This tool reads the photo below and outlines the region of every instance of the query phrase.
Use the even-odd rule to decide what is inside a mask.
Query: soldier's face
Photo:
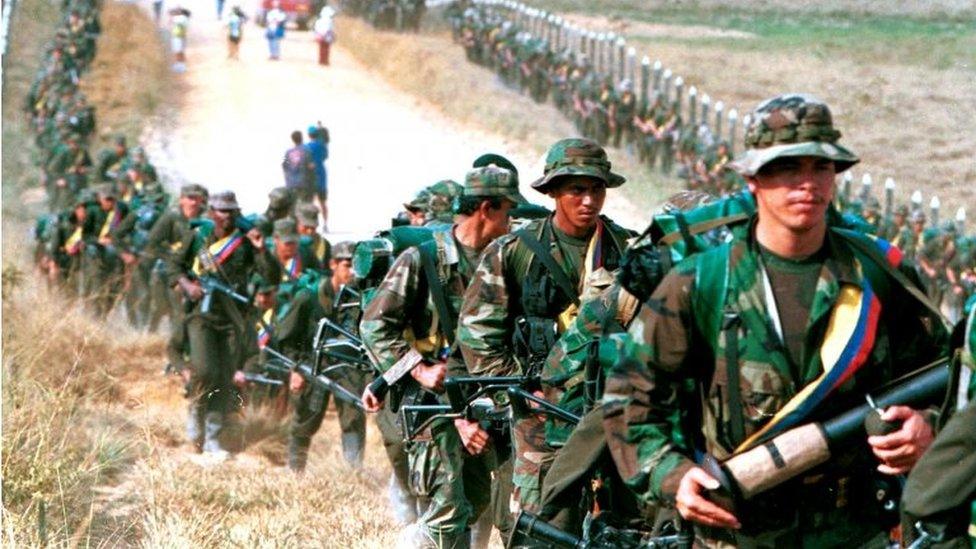
[[[817,157],[810,156],[777,159],[766,166],[755,176],[747,178],[749,188],[756,198],[760,220],[778,225],[793,232],[805,232],[826,222],[826,211],[833,197],[835,170],[833,161]]]
[[[234,210],[220,210],[212,208],[210,210],[210,217],[211,219],[219,230],[221,234],[226,234],[230,232],[234,224]]]
[[[491,208],[488,202],[483,202],[480,210],[484,220],[484,235],[493,239],[508,233],[510,229],[510,212],[514,205],[512,201],[506,199],[502,200],[499,208]]]
[[[559,180],[559,185],[549,195],[555,200],[556,214],[560,219],[576,229],[589,229],[595,226],[604,203],[606,196],[606,186],[604,182],[595,178],[584,176],[565,176]]]
[[[182,214],[189,219],[195,218],[200,214],[202,203],[197,197],[181,196],[179,199],[179,203]]]
[[[409,218],[410,225],[415,226],[423,226],[426,221],[426,217],[425,213],[421,210],[407,210],[407,214]]]
[[[259,309],[265,310],[275,307],[276,295],[275,291],[267,291],[265,292],[257,292],[255,295],[255,303]]]
[[[87,216],[87,210],[84,204],[75,205],[74,212],[75,217],[78,222],[84,222]]]
[[[352,261],[349,259],[344,259],[338,260],[332,259],[330,262],[330,267],[333,272],[332,279],[334,286],[339,286],[351,283],[354,277],[351,265],[352,265]]]
[[[276,237],[275,239],[275,248],[281,260],[291,260],[296,254],[298,246],[298,242],[294,240],[283,240]]]
[[[111,197],[107,196],[99,196],[98,198],[99,204],[102,210],[106,212],[110,211],[114,208],[115,204],[115,199]]]

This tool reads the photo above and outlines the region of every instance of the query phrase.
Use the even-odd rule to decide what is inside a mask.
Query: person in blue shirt
[[[319,123],[309,127],[307,131],[309,138],[305,146],[314,165],[316,186],[315,193],[315,201],[322,213],[323,223],[326,228],[328,220],[327,197],[327,184],[328,180],[325,162],[328,158],[328,130]]]

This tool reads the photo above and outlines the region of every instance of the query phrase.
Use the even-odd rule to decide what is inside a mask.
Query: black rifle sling
[[[733,447],[737,446],[745,439],[743,409],[739,376],[738,351],[738,337],[739,317],[737,313],[728,310],[723,314],[722,330],[724,336],[728,399],[729,417],[731,431],[730,435]]]
[[[438,274],[435,258],[437,253],[436,241],[428,241],[418,246],[421,262],[421,268],[425,275],[430,296],[439,317],[440,330],[447,339],[449,343],[454,344],[457,315],[452,309],[446,298],[445,291]]]
[[[562,268],[558,264],[543,244],[527,231],[523,229],[516,232],[516,236],[528,247],[535,257],[539,259],[545,267],[549,270],[553,280],[559,288],[575,305],[579,306],[579,292],[575,290],[572,283]]]

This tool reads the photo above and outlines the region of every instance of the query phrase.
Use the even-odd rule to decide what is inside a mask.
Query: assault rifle
[[[400,408],[400,417],[405,439],[413,439],[436,421],[446,419],[466,419],[482,423],[484,427],[509,423],[513,414],[518,417],[533,414],[551,415],[569,423],[578,424],[581,418],[533,394],[529,388],[539,385],[538,378],[529,376],[501,376],[497,377],[449,377],[444,381],[445,393],[450,404],[418,405],[405,405]]]
[[[332,393],[336,399],[343,401],[365,411],[359,397],[324,374],[328,371],[318,372],[310,365],[296,362],[285,355],[270,347],[265,346],[263,350],[279,361],[268,361],[266,365],[269,369],[283,374],[287,374],[293,371],[302,376],[306,382]]]
[[[205,275],[199,277],[199,281],[204,294],[201,303],[200,312],[205,314],[210,311],[214,294],[219,292],[225,294],[230,298],[246,305],[250,305],[250,299],[242,294],[236,292],[232,287],[213,276]]]
[[[284,382],[280,379],[269,377],[261,373],[253,373],[245,372],[244,377],[246,382],[261,385],[265,385],[271,387],[280,387],[284,385]]]
[[[917,407],[940,403],[945,397],[950,379],[948,359],[942,359],[913,372],[881,388],[874,399],[866,394],[866,403],[822,423],[808,423],[791,429],[722,462],[707,454],[701,466],[720,483],[721,487],[712,494],[713,498],[734,507],[736,502],[750,499],[831,459],[832,451],[850,444],[852,440],[866,436],[866,425],[882,423],[877,416],[877,411],[888,406],[901,405]],[[889,425],[880,427],[898,427]]]
[[[612,526],[606,518],[611,516],[609,512],[604,512],[594,517],[588,516],[584,523],[586,531],[582,538],[553,526],[534,514],[523,511],[517,517],[514,531],[508,545],[510,547],[522,545],[529,540],[541,542],[547,546],[566,549],[691,549],[694,535],[689,529],[667,532],[657,535],[637,529]]]

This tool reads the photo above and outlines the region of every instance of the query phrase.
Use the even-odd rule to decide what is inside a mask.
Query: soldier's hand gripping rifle
[[[450,404],[420,405],[405,405],[400,408],[400,416],[405,438],[409,440],[415,437],[436,421],[444,419],[464,419],[480,422],[485,428],[509,423],[512,415],[544,414],[553,416],[572,424],[578,424],[581,418],[531,393],[527,388],[538,384],[538,379],[526,376],[502,376],[498,377],[448,377],[443,384]]]
[[[866,423],[879,423],[876,410],[897,405],[918,407],[941,403],[946,393],[950,378],[948,359],[943,359],[922,368],[882,388],[873,400],[866,394],[868,402],[822,423],[808,423],[784,432],[722,462],[707,455],[701,466],[722,485],[713,496],[726,501],[734,507],[736,501],[748,500],[831,459],[833,451],[866,434]],[[898,425],[886,425],[889,429]]]
[[[269,361],[266,367],[284,374],[295,372],[302,376],[306,382],[316,387],[332,393],[336,399],[345,402],[365,411],[359,397],[327,376],[323,373],[319,373],[310,365],[297,362],[267,345],[263,350],[278,360],[281,364]]]
[[[236,292],[232,287],[218,279],[217,277],[209,275],[204,275],[199,277],[199,281],[204,294],[201,301],[200,312],[205,314],[209,312],[212,306],[213,297],[215,293],[222,293],[232,299],[246,305],[250,305],[250,299],[242,294]]]
[[[265,374],[259,373],[244,372],[244,378],[245,382],[260,385],[265,385],[271,387],[280,387],[285,384],[282,380],[266,376]]]

